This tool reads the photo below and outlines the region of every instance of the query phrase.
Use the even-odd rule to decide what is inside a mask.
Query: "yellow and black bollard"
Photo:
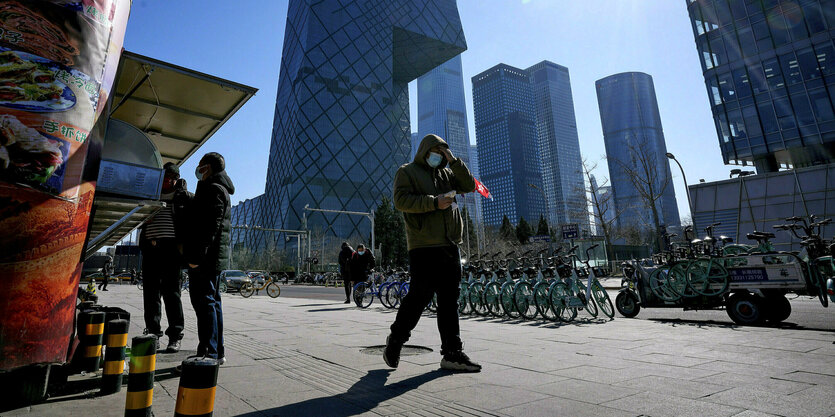
[[[132,417],[137,416],[148,417],[152,416],[152,407],[157,338],[153,335],[136,336],[132,339],[131,354],[129,365],[128,387],[126,401],[125,417]]]
[[[115,319],[107,322],[106,329],[107,336],[106,340],[105,357],[100,394],[105,395],[119,392],[122,388],[125,354],[125,350],[127,341],[129,321],[121,319]]]
[[[178,390],[175,412],[175,417],[195,416],[208,417],[212,416],[216,389],[219,365],[215,358],[189,358],[182,362],[182,373]]]
[[[79,327],[83,334],[80,339],[83,356],[81,366],[81,370],[87,372],[94,372],[98,371],[101,359],[104,328],[105,313],[93,311],[84,312],[79,315]]]

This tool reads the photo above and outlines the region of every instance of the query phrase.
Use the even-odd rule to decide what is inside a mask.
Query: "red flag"
[[[474,178],[476,186],[476,191],[484,197],[492,200],[492,196],[491,196],[489,191],[479,180]]]

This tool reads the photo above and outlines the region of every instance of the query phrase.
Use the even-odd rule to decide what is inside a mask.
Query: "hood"
[[[430,149],[438,145],[448,148],[448,144],[440,137],[430,133],[423,138],[419,146],[415,155],[414,162],[426,167],[431,168],[426,161],[426,157]],[[446,167],[447,163],[446,159],[443,157],[441,164],[436,168],[439,169]]]
[[[234,194],[235,188],[230,177],[226,174],[225,170],[219,172],[212,175],[204,181],[208,183],[215,183],[220,185],[224,187],[230,195]]]

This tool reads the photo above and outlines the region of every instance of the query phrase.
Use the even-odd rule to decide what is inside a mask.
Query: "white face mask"
[[[365,251],[360,251],[356,252],[361,256],[364,255]]]
[[[434,152],[430,152],[427,158],[427,162],[432,168],[436,168],[437,167],[441,164],[442,160],[442,155],[439,154]]]

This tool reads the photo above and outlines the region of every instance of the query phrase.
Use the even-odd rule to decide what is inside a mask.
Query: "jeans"
[[[395,320],[391,327],[391,337],[395,342],[406,343],[417,324],[425,307],[429,304],[434,294],[437,294],[437,324],[441,340],[441,354],[445,355],[462,349],[458,319],[458,299],[460,291],[461,268],[459,252],[457,246],[420,248],[409,251],[411,281],[409,291],[402,301]]]
[[[189,292],[191,301],[197,317],[198,338],[199,342],[197,350],[197,355],[210,357],[216,359],[225,356],[223,341],[223,328],[222,305],[219,290],[219,272],[212,267],[205,267],[201,265],[194,269],[189,269]]]
[[[180,281],[181,277],[180,256],[175,243],[173,239],[158,240],[156,245],[148,245],[143,253],[143,293],[145,326],[149,334],[160,336],[163,334],[161,328],[162,302],[164,302],[168,325],[165,334],[173,341],[182,339],[184,327],[184,318],[182,306]]]

